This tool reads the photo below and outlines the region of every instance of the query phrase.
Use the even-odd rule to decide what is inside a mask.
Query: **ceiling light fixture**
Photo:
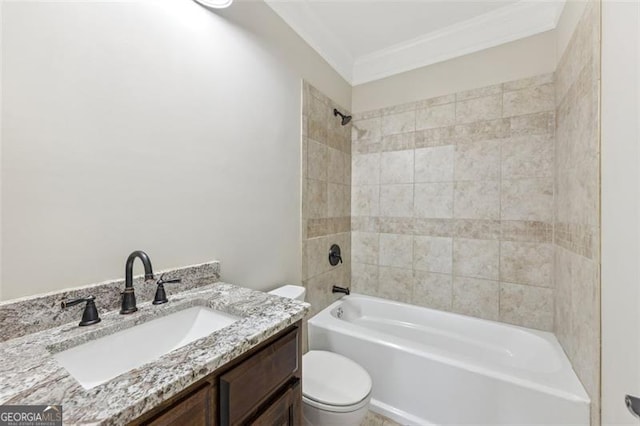
[[[201,4],[207,7],[220,9],[228,7],[232,4],[233,0],[195,0],[196,2]]]

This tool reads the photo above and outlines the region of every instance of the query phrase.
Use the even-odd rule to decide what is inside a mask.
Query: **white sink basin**
[[[115,333],[54,354],[54,358],[86,389],[90,389],[108,381],[117,376],[159,358],[163,355],[223,328],[235,322],[241,318],[229,314],[203,307],[192,307]]]

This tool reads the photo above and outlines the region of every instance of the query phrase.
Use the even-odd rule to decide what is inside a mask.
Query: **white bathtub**
[[[372,410],[404,424],[425,425],[589,425],[589,399],[558,342],[553,334],[356,294],[352,294],[336,302],[309,320],[309,349],[329,350],[351,358],[364,367],[373,378]]]

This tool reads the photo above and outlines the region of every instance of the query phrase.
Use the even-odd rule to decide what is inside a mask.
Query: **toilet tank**
[[[273,290],[268,293],[278,296],[297,300],[304,301],[306,290],[303,286],[290,285],[284,285]]]

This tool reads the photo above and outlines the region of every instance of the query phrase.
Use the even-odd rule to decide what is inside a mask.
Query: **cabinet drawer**
[[[299,367],[298,362],[298,327],[291,331],[231,370],[220,376],[220,420],[222,426],[238,424],[244,420],[261,404],[290,379]]]
[[[203,387],[168,408],[162,413],[145,423],[145,425],[152,426],[168,426],[172,425],[191,426],[208,426],[212,424],[211,387]]]
[[[252,426],[297,426],[302,425],[300,411],[301,390],[299,380],[297,381],[287,388],[283,394],[274,401],[270,403],[268,407],[256,417],[247,424]]]

